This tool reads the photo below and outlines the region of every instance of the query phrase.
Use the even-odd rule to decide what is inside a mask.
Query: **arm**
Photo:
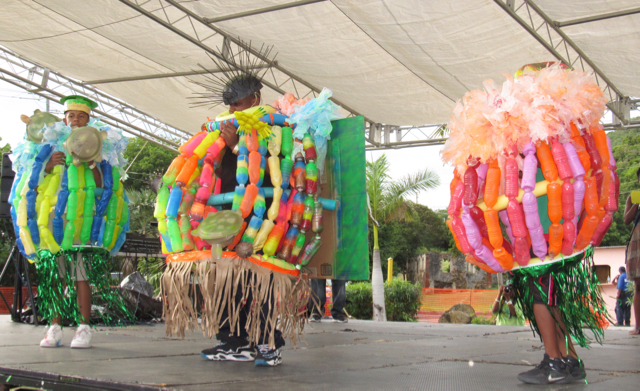
[[[46,174],[50,174],[55,166],[65,164],[66,158],[65,153],[63,152],[58,151],[58,152],[53,153],[51,157],[46,164],[44,170]]]
[[[88,163],[88,167],[95,166],[91,169],[93,174],[95,183],[97,188],[102,188],[103,186],[103,182],[101,173],[99,168],[97,164],[93,161],[89,162]]]
[[[618,281],[619,275],[618,275],[614,277],[611,283],[617,285]]]
[[[496,299],[495,299],[491,310],[494,314],[498,312],[499,310],[499,304],[500,304],[504,288],[504,286],[500,286],[498,295]]]
[[[631,199],[630,195],[627,199],[623,218],[624,218],[624,223],[627,225],[632,223],[638,209],[638,204],[633,204],[631,203]]]

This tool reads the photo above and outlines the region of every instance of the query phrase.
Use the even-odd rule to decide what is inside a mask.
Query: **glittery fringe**
[[[280,330],[285,338],[289,338],[294,345],[302,335],[306,318],[306,307],[312,295],[309,283],[302,278],[294,280],[289,276],[258,266],[247,260],[236,258],[225,258],[216,262],[211,259],[168,263],[162,279],[163,309],[167,336],[176,335],[183,338],[187,329],[192,331],[200,327],[204,336],[211,338],[217,334],[221,326],[228,322],[233,334],[239,335],[243,328],[249,334],[249,343],[265,343],[260,340],[262,327],[261,310],[264,304],[268,304],[270,310],[267,315],[265,330],[269,336],[268,345],[273,348],[275,344],[275,329]],[[198,285],[202,298],[199,314],[193,304],[196,300],[196,291],[190,287],[192,281]],[[250,292],[252,298],[246,324],[241,324],[240,315],[249,298]],[[242,297],[238,304],[235,299],[239,291]],[[223,313],[226,306],[228,317],[223,319]],[[200,316],[201,323],[197,324]]]
[[[77,262],[77,254],[81,254],[88,282],[92,285],[92,302],[105,308],[101,313],[102,321],[107,325],[122,324],[123,321],[133,322],[135,318],[127,308],[120,293],[116,290],[111,289],[110,273],[111,269],[109,251],[102,248],[90,247],[75,247],[68,250],[63,250],[54,255],[47,250],[39,251],[36,266],[38,277],[38,308],[43,317],[49,320],[56,316],[79,323],[83,320],[77,305],[77,289],[75,285],[75,278],[71,270],[76,270]],[[65,274],[61,275],[58,263],[58,257],[63,257],[65,264]]]
[[[548,264],[544,263],[538,266],[516,270],[512,272],[512,281],[525,316],[529,321],[534,334],[540,334],[533,310],[533,295],[530,289],[530,282],[533,281],[537,289],[541,288],[537,278],[545,274],[551,274],[556,285],[556,289],[560,319],[565,326],[568,334],[573,337],[580,346],[587,348],[592,341],[584,332],[582,328],[588,328],[593,332],[595,340],[601,344],[604,336],[604,330],[610,317],[601,293],[601,287],[596,275],[593,262],[593,247],[588,247],[584,252],[558,262]],[[548,304],[548,296],[544,289],[541,289],[541,298]]]

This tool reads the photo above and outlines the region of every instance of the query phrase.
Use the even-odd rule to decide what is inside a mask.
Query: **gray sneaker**
[[[566,366],[568,371],[571,375],[572,381],[580,381],[586,379],[586,374],[583,361],[579,359],[574,358],[570,356],[567,356],[562,359]]]
[[[310,318],[310,322],[319,323],[321,322],[322,318],[323,317],[318,314],[314,313],[315,314],[312,314]]]
[[[529,384],[563,384],[570,383],[572,379],[564,362],[560,359],[551,359],[546,353],[542,362],[532,370],[526,372],[520,373],[517,377],[521,382]]]
[[[338,316],[333,317],[333,322],[336,323],[346,323],[348,322],[348,318],[343,314],[336,315]]]

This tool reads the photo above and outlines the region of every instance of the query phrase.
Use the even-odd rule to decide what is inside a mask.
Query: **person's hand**
[[[499,290],[499,294],[503,294],[504,292],[504,286],[502,285],[500,285]]]
[[[56,165],[61,165],[65,164],[66,160],[66,156],[64,152],[59,151],[54,153],[53,153],[51,157],[47,163],[45,167],[45,171],[47,174],[51,173],[51,172]]]
[[[239,138],[237,132],[237,128],[229,121],[224,121],[221,126],[221,132],[220,136],[225,140],[227,147],[233,150],[238,143]]]
[[[626,201],[626,207],[627,211],[632,205],[631,198],[631,196],[628,196],[627,200]]]
[[[512,291],[510,292],[504,292],[503,297],[504,297],[506,301],[508,301],[512,300],[514,295]]]

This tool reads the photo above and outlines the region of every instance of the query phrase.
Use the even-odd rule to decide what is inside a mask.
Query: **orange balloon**
[[[463,252],[459,242],[459,240],[455,233],[453,229],[452,222],[451,220],[447,220],[446,223],[446,224],[450,231],[454,239],[457,249],[461,252]]]
[[[593,215],[588,215],[585,219],[579,233],[578,234],[575,247],[576,251],[581,251],[588,246],[599,222],[598,217]]]
[[[540,163],[543,174],[546,180],[553,182],[558,178],[558,171],[554,161],[550,147],[547,143],[539,143],[536,148],[537,152],[538,159]]]
[[[259,146],[257,131],[254,129],[250,130],[252,131],[246,134],[246,142],[247,148],[250,152],[254,152],[258,150]]]
[[[468,254],[465,258],[467,262],[468,262],[472,264],[489,273],[495,274],[496,272],[487,265],[485,263],[477,261],[471,254]]]
[[[262,156],[258,151],[254,151],[249,153],[248,171],[250,183],[254,185],[257,185],[260,179],[260,168]]]
[[[585,186],[585,190],[584,205],[588,215],[593,216],[597,216],[599,208],[599,203],[596,185],[597,186],[595,177],[591,176],[592,177],[584,178]]]
[[[599,129],[592,133],[597,149],[602,159],[603,163],[603,167],[608,167],[609,163],[609,153],[607,141],[607,137],[605,131],[601,128],[599,124],[598,125]]]
[[[563,226],[557,223],[553,223],[549,228],[549,254],[551,258],[554,258],[561,252],[563,236]]]
[[[239,209],[241,213],[243,218],[248,217],[252,210],[254,205],[255,199],[258,193],[259,189],[256,185],[251,184],[247,186],[247,187]]]
[[[548,215],[552,223],[559,223],[562,217],[561,187],[560,183],[552,182],[547,185],[548,207]]]
[[[485,186],[484,201],[488,208],[492,208],[495,204],[497,202],[501,177],[501,171],[495,159],[490,165],[487,174],[485,182]]]
[[[197,168],[198,162],[197,156],[192,155],[185,163],[181,170],[176,179],[176,183],[180,186],[185,186],[188,182],[196,168]]]
[[[503,238],[501,228],[499,222],[499,217],[497,211],[491,209],[487,209],[484,213],[484,215],[490,242],[493,247],[497,249],[502,247],[503,242]]]
[[[502,247],[493,250],[493,254],[496,259],[504,270],[512,270],[514,262],[513,256]]]

